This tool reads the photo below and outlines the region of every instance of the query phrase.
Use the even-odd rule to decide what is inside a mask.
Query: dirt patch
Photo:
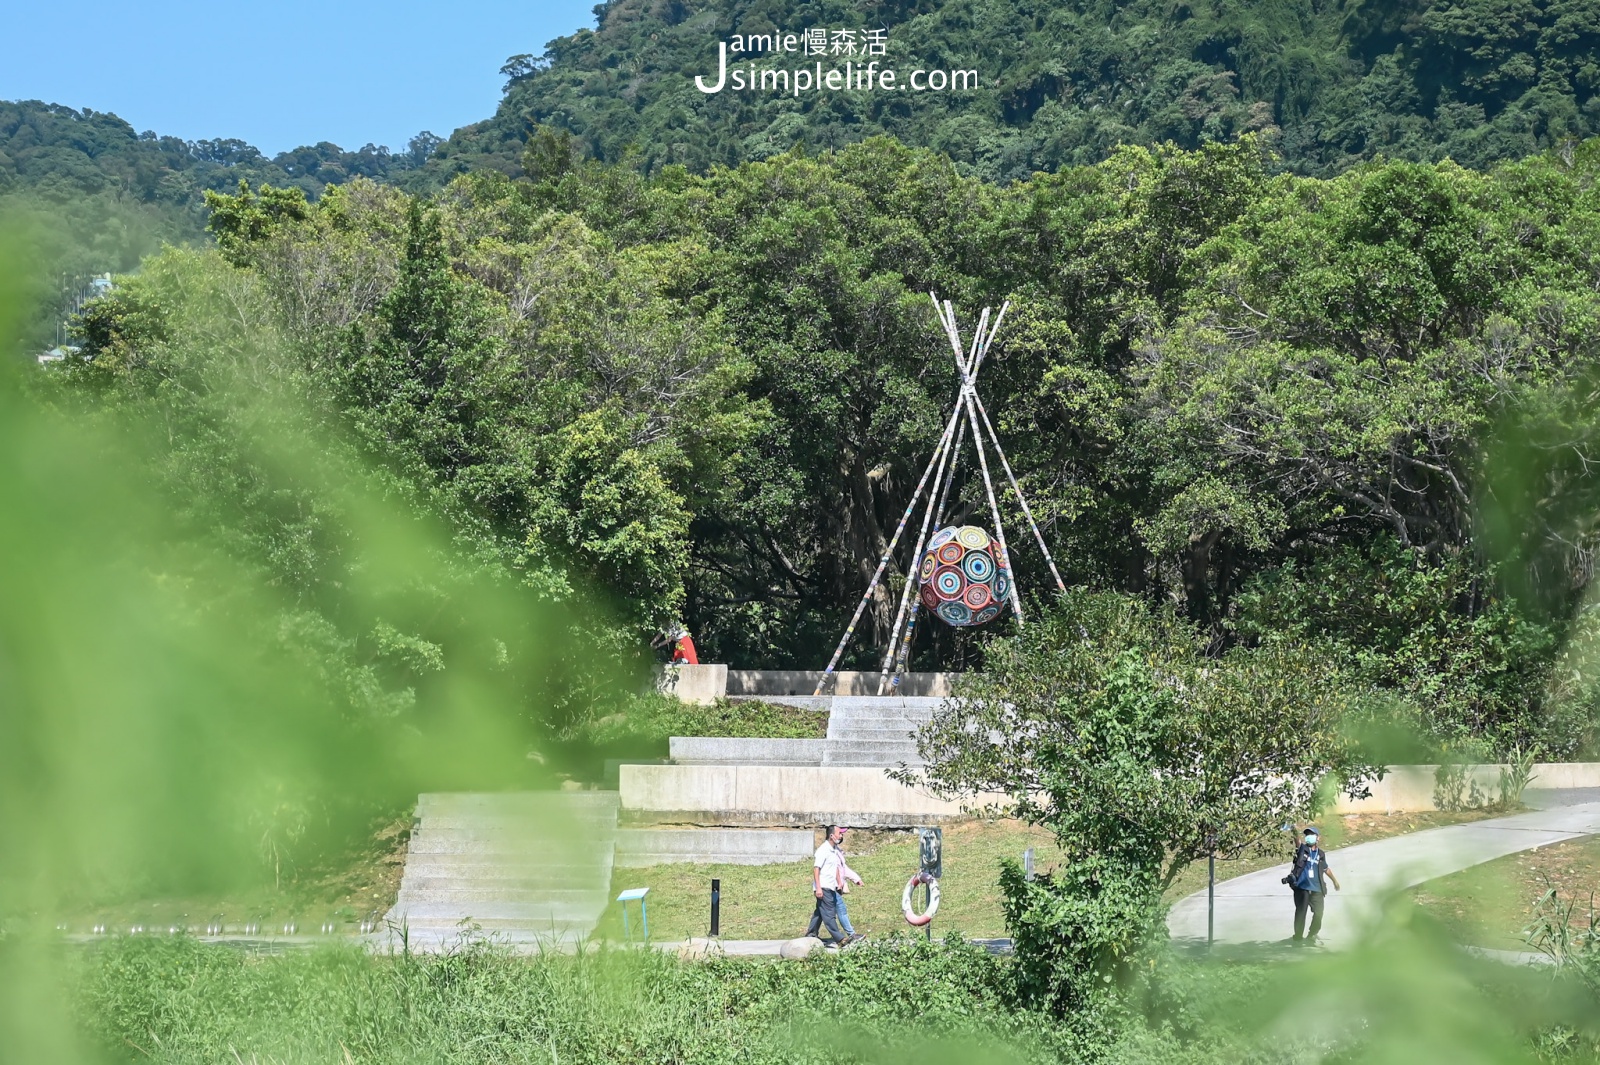
[[[1568,900],[1576,900],[1579,927],[1586,925],[1588,899],[1600,890],[1600,837],[1585,837],[1507,856],[1421,885],[1412,892],[1413,901],[1424,913],[1440,923],[1460,942],[1502,949],[1528,949],[1520,933],[1529,922],[1531,907],[1549,887],[1554,887]]]

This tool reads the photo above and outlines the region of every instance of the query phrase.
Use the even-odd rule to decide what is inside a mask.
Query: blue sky
[[[512,53],[541,53],[547,41],[593,25],[593,0],[459,0],[450,4],[360,0],[282,0],[269,4],[196,4],[87,0],[64,4],[0,0],[0,99],[33,99],[115,113],[137,128],[190,139],[235,137],[248,141],[269,154],[326,139],[352,150],[369,141],[399,150],[420,129],[446,136],[457,127],[492,115],[502,91],[501,65]]]

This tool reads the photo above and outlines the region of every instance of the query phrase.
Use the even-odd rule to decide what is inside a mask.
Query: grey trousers
[[[831,889],[823,889],[821,897],[817,901],[806,932],[806,936],[817,936],[822,928],[826,927],[829,934],[836,942],[842,942],[846,937],[838,923],[838,912],[840,899],[839,892]]]

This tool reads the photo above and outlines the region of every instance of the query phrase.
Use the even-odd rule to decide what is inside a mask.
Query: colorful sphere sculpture
[[[941,528],[934,536],[922,560],[919,571],[921,602],[951,626],[964,627],[984,624],[999,616],[1007,606],[1011,592],[1012,576],[1002,561],[999,547],[983,529],[975,526]]]

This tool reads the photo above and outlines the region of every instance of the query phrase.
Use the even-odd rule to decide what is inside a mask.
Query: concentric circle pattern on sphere
[[[1012,586],[1011,575],[1001,560],[998,546],[984,529],[974,526],[941,528],[932,538],[918,568],[921,600],[924,606],[950,625],[960,627],[985,624],[999,616],[1005,609]]]

